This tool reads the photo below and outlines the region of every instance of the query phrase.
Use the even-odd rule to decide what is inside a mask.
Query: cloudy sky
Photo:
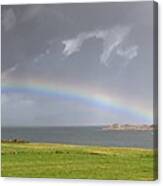
[[[152,114],[153,110],[153,52],[152,44],[153,36],[153,14],[152,16],[153,4],[152,2],[107,3],[87,4],[69,4],[37,5],[18,5],[2,6],[2,126],[42,126],[83,125],[99,125],[116,122],[123,123],[152,123],[153,118]]]

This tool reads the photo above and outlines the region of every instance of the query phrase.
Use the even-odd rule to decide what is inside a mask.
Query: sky
[[[146,2],[131,2],[121,3],[117,2],[86,4],[68,4],[34,5],[3,5],[1,18],[2,26],[2,92],[2,126],[72,126],[101,125],[113,123],[120,123],[149,124],[153,123],[153,18],[153,5],[152,1]]]

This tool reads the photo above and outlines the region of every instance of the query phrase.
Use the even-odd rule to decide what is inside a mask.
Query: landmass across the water
[[[102,130],[126,130],[124,131],[128,130],[132,130],[133,132],[133,130],[138,131],[152,131],[156,129],[157,127],[156,125],[152,124],[138,124],[140,125],[136,124],[123,124],[113,123],[115,124],[110,124],[103,127]]]

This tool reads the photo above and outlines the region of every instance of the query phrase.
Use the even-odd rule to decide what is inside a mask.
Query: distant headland
[[[110,124],[103,127],[102,130],[125,130],[129,131],[127,130],[142,131],[152,131],[156,129],[157,127],[157,125],[152,124],[148,125],[150,124],[138,124],[140,125],[136,124],[123,124],[113,123],[115,124]]]

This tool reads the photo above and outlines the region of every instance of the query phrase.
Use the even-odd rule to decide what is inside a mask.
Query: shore
[[[154,180],[156,177],[154,173],[154,152],[152,149],[134,148],[100,147],[93,146],[71,145],[61,144],[27,143],[10,143],[2,142],[2,177],[33,177],[42,178],[40,177],[49,178],[67,178],[90,179],[106,179],[137,180]]]

